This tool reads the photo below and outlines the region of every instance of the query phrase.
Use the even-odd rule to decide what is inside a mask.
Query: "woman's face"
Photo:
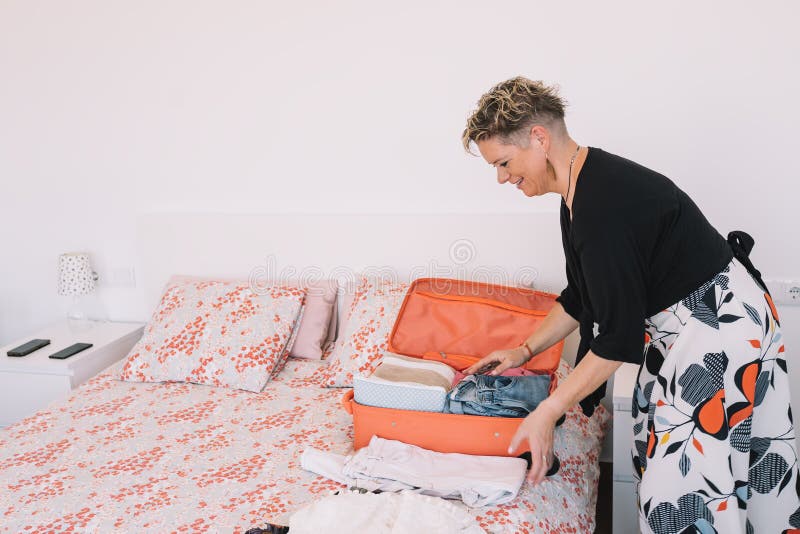
[[[549,192],[546,159],[545,152],[542,146],[537,140],[533,140],[526,148],[522,148],[515,144],[503,144],[495,138],[490,138],[476,143],[482,156],[488,163],[496,168],[498,183],[503,184],[509,183],[521,190],[528,197],[539,196]]]

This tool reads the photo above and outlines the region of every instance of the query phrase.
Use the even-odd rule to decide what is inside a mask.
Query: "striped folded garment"
[[[367,378],[379,383],[405,384],[419,386],[419,385],[440,388],[448,391],[452,388],[456,374],[456,370],[444,363],[405,356],[386,351],[381,362],[371,376]]]
[[[447,364],[386,352],[371,376],[366,377],[358,376],[354,377],[354,399],[359,404],[378,407],[437,412],[443,409],[447,393],[452,389],[457,372]]]

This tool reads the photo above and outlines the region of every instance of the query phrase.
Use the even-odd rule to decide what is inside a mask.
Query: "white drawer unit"
[[[633,391],[639,369],[638,365],[624,363],[614,375],[613,402],[613,503],[612,533],[617,534],[631,534],[639,532],[638,523],[638,514],[631,456],[631,448],[633,444],[633,436],[631,406]]]
[[[54,400],[67,397],[70,391],[127,355],[142,334],[145,326],[141,323],[81,321],[64,320],[12,342],[0,349],[0,427],[4,427],[31,415]],[[7,355],[8,351],[30,340],[37,339],[50,339],[50,344],[22,357],[11,357]],[[52,359],[47,356],[78,342],[91,343],[93,346],[64,360]]]

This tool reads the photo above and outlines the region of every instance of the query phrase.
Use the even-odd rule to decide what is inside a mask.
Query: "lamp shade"
[[[68,253],[59,255],[59,278],[58,291],[59,295],[66,296],[85,295],[91,293],[95,287],[96,274],[92,270],[88,254],[82,253]]]

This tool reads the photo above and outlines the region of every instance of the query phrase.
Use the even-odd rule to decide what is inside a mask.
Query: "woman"
[[[465,150],[474,142],[484,159],[496,169],[499,184],[511,183],[529,197],[553,193],[561,195],[561,227],[568,283],[542,325],[520,347],[493,352],[467,370],[469,374],[497,361],[493,374],[522,364],[580,327],[581,342],[574,370],[543,403],[523,421],[511,443],[510,453],[527,440],[533,458],[529,481],[541,482],[552,458],[554,423],[579,401],[588,414],[602,395],[605,382],[624,361],[641,365],[632,403],[634,429],[633,463],[638,482],[640,528],[644,532],[739,532],[774,533],[800,528],[800,484],[789,395],[789,384],[778,316],[763,282],[747,256],[753,241],[740,231],[731,234],[727,242],[710,224],[689,197],[665,176],[597,148],[579,146],[569,135],[564,121],[564,103],[551,87],[520,77],[499,83],[481,98],[463,134]]]

